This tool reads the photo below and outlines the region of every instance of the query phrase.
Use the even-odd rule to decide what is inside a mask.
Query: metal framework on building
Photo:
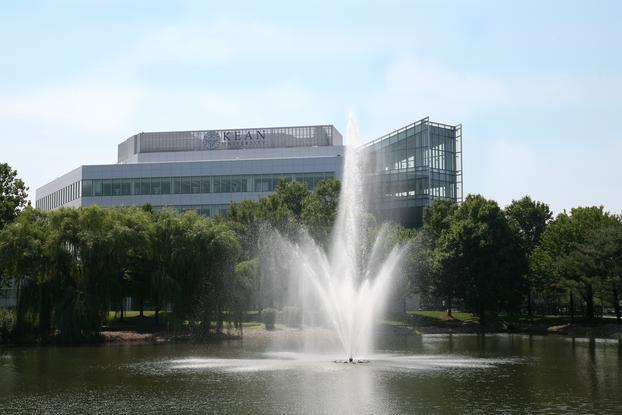
[[[423,217],[423,210],[436,198],[446,198],[459,202],[463,199],[462,173],[462,125],[454,126],[430,121],[427,117],[389,133],[363,146],[368,153],[368,164],[367,169],[372,197],[370,201],[371,208],[386,217],[409,226],[421,226]]]

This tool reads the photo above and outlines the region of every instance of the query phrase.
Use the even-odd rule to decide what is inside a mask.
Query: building
[[[138,133],[118,145],[118,164],[82,166],[38,189],[36,206],[45,210],[51,210],[62,206],[69,207],[97,205],[104,206],[127,206],[149,204],[156,208],[167,206],[181,211],[195,210],[202,214],[211,216],[223,213],[230,203],[265,196],[274,190],[280,177],[306,182],[311,190],[319,180],[341,177],[343,152],[342,137],[335,127],[328,125],[296,127],[172,132]]]
[[[170,207],[182,212],[193,209],[203,215],[213,216],[224,213],[230,203],[250,199],[256,200],[271,193],[281,177],[305,182],[311,190],[322,179],[342,177],[344,149],[342,136],[333,125],[293,127],[139,133],[118,144],[118,160],[116,164],[81,166],[36,190],[36,208],[51,210],[61,207],[100,206],[137,206],[149,204],[154,208]],[[368,167],[372,188],[374,211],[411,226],[419,226],[423,209],[435,197],[447,197],[459,201],[461,197],[460,145],[461,128],[431,122],[426,118],[371,142],[365,146],[372,160]]]
[[[418,121],[383,136],[365,145],[367,153],[370,191],[371,198],[370,207],[379,217],[397,222],[409,227],[418,227],[422,225],[424,208],[429,205],[434,198],[447,198],[458,202],[462,201],[462,125],[453,126],[429,121],[428,117]]]

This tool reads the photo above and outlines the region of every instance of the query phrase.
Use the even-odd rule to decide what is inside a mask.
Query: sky
[[[355,112],[364,142],[428,116],[434,121],[463,126],[464,191],[495,199],[503,206],[527,194],[550,205],[556,214],[577,206],[602,205],[609,211],[622,214],[622,130],[622,1],[390,1],[178,1],[94,1],[5,1],[0,10],[0,162],[8,162],[30,188],[30,196],[34,201],[35,189],[80,165],[116,163],[117,144],[137,132],[327,124],[334,124],[344,135],[349,111]]]

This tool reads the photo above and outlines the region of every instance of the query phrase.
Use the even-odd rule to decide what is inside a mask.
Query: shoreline
[[[500,321],[485,327],[471,321],[455,321],[443,321],[438,324],[419,324],[411,325],[400,322],[386,322],[378,324],[376,329],[377,335],[412,336],[439,335],[462,335],[466,334],[479,335],[510,334],[544,336],[556,336],[572,338],[616,340],[622,342],[622,325],[618,325],[614,320],[610,323],[588,324],[583,323],[557,322],[562,324],[547,324],[539,323],[527,324],[523,322],[519,324]],[[100,332],[98,341],[87,342],[70,345],[63,345],[52,341],[44,343],[37,342],[23,343],[3,343],[0,347],[93,347],[109,345],[133,345],[185,343],[189,342],[204,343],[215,343],[227,341],[242,341],[246,339],[258,339],[263,338],[292,340],[316,332],[321,335],[329,335],[327,329],[312,327],[299,328],[281,327],[271,330],[256,326],[245,330],[241,333],[235,330],[226,331],[220,334],[214,334],[200,338],[189,333],[181,334],[176,334],[163,331],[140,331],[129,328],[117,330],[106,329]]]
[[[622,341],[622,326],[614,322],[597,326],[573,323],[549,326],[536,324],[528,327],[521,328],[510,325],[503,327],[503,324],[491,327],[484,327],[474,324],[457,325],[453,326],[441,325],[433,325],[411,326],[404,324],[396,325],[380,324],[377,330],[379,334],[389,332],[393,335],[402,336],[413,336],[452,334],[476,334],[480,335],[495,334],[510,334],[548,336],[556,336],[572,338],[599,339],[615,340]],[[182,342],[200,342],[241,341],[245,339],[268,338],[296,338],[317,328],[280,328],[273,330],[268,330],[262,327],[258,327],[244,330],[242,335],[229,333],[210,336],[200,339],[187,335],[170,335],[165,332],[143,333],[128,330],[118,331],[111,330],[101,333],[103,337],[101,344],[139,344],[152,343],[156,344]]]

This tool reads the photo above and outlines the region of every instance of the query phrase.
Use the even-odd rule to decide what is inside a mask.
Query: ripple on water
[[[140,371],[154,373],[169,373],[179,371],[208,371],[229,373],[282,371],[333,372],[357,369],[379,371],[424,371],[489,369],[503,365],[521,363],[521,359],[478,358],[458,355],[410,355],[386,353],[369,355],[363,357],[365,364],[361,365],[350,364],[348,365],[335,363],[343,360],[343,356],[284,352],[272,352],[263,354],[257,357],[243,358],[193,357],[141,363],[134,366]]]

